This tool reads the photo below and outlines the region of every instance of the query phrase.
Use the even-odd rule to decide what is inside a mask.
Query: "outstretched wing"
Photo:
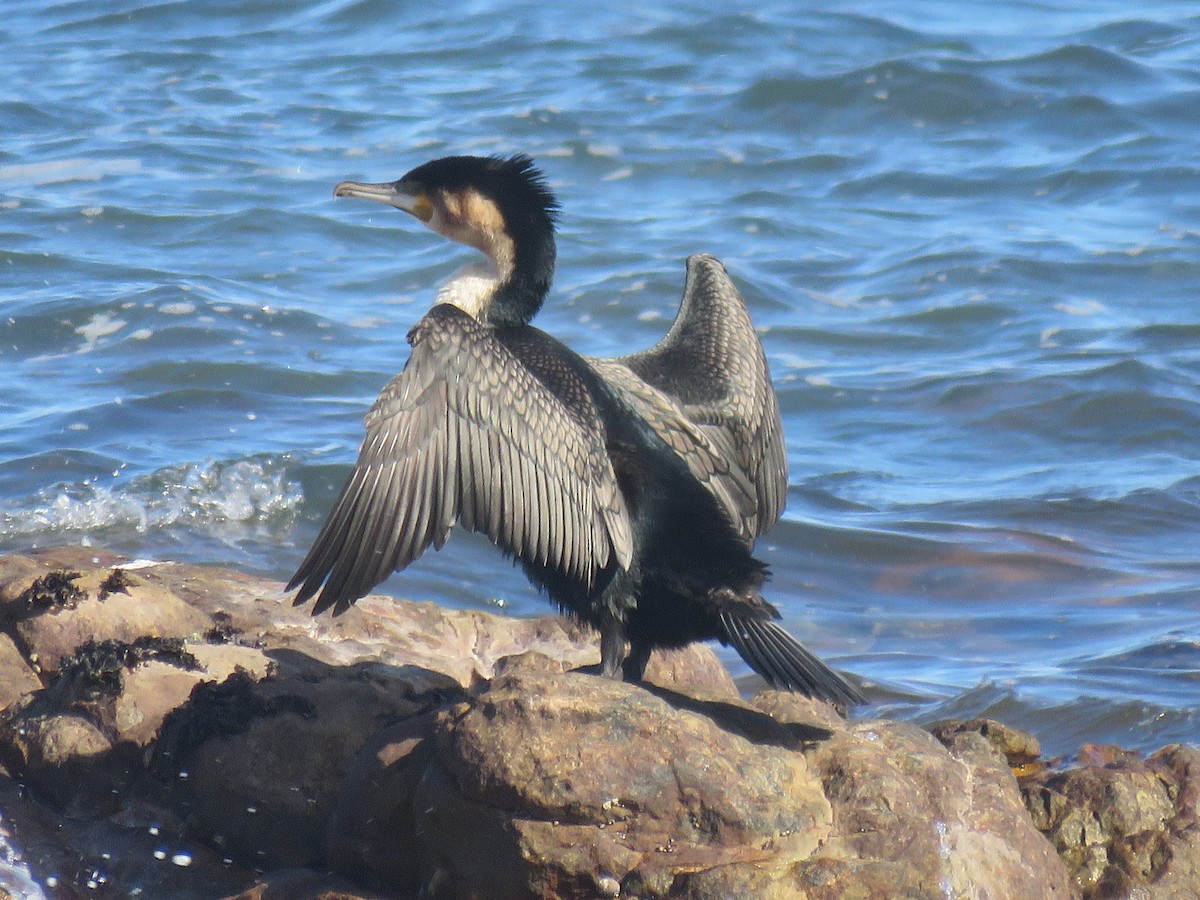
[[[332,606],[338,614],[395,570],[404,568],[432,545],[441,548],[455,522],[481,533],[518,558],[556,569],[589,585],[613,562],[626,569],[633,553],[629,516],[607,453],[602,422],[593,406],[578,402],[580,392],[569,369],[556,373],[561,383],[549,384],[536,376],[496,338],[495,333],[452,305],[436,305],[409,333],[413,350],[405,369],[385,387],[366,419],[367,434],[356,463],[316,541],[287,588],[301,587],[294,603],[301,604],[320,591],[314,615]]]
[[[756,490],[746,474],[727,448],[710,439],[709,430],[691,420],[682,405],[674,398],[639,377],[620,360],[588,358],[588,362],[609,387],[686,463],[693,476],[699,480],[718,501],[737,531],[748,544],[756,536],[750,523],[757,522],[758,502]]]
[[[681,307],[669,332],[653,349],[617,359],[589,361],[682,457],[694,475],[716,496],[745,541],[750,542],[777,521],[787,500],[787,461],[780,414],[764,353],[743,300],[721,263],[713,256],[702,254],[689,257]]]

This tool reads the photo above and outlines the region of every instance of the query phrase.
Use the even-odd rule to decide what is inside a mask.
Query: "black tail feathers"
[[[738,615],[734,611],[723,610],[720,616],[726,639],[755,671],[776,688],[794,691],[829,702],[844,709],[864,703],[866,699],[858,689],[816,657],[774,621]]]

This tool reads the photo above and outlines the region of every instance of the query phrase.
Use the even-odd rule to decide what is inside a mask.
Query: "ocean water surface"
[[[656,342],[675,314],[687,253],[710,251],[725,261],[760,325],[784,411],[792,483],[785,519],[759,544],[775,575],[769,591],[791,630],[822,657],[864,679],[873,714],[915,720],[987,715],[1034,730],[1051,754],[1072,752],[1085,740],[1144,749],[1200,737],[1200,13],[1192,2],[1030,1],[976,8],[947,0],[879,3],[682,3],[654,12],[623,4],[393,4],[377,0],[158,2],[76,0],[8,6],[0,29],[0,537],[0,551],[85,541],[127,553],[233,566],[284,580],[302,559],[355,455],[367,407],[408,356],[404,337],[443,279],[472,256],[384,206],[331,198],[339,179],[388,180],[438,154],[529,152],[539,160],[562,203],[557,284],[537,324],[587,355],[615,355]],[[486,542],[462,533],[383,586],[395,595],[536,616],[549,609]],[[735,672],[754,683],[735,654],[721,651]]]

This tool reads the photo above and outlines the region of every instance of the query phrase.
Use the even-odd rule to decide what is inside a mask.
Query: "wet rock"
[[[155,769],[173,782],[169,802],[185,811],[193,830],[237,861],[267,869],[323,865],[324,838],[349,767],[369,737],[393,723],[424,714],[463,692],[450,678],[369,662],[337,668],[290,651],[270,652],[276,664],[271,677],[258,681],[239,673],[222,683],[198,685],[187,703],[165,723],[158,744]]]
[[[185,701],[196,684],[205,679],[224,678],[241,665],[264,674],[266,667],[260,652],[244,648],[214,648],[203,645],[188,645],[177,639],[142,637],[133,642],[112,641],[88,642],[63,661],[47,689],[28,694],[0,714],[0,758],[9,772],[19,777],[61,809],[75,816],[106,814],[118,805],[121,794],[141,770],[141,749],[155,737],[165,715]]]
[[[413,805],[417,787],[434,753],[433,737],[437,714],[430,713],[410,718],[380,731],[367,740],[351,764],[338,792],[337,805],[327,831],[326,860],[334,870],[354,874],[360,883],[383,890],[416,890],[420,885],[422,863]]]
[[[558,617],[524,620],[370,596],[337,620],[292,608],[277,584],[221,569],[125,559],[86,547],[0,557],[0,764],[19,781],[0,778],[0,833],[51,896],[156,896],[180,898],[550,897],[803,898],[1078,897],[1057,847],[1089,897],[1197,897],[1197,749],[1171,747],[1148,759],[1092,748],[1070,772],[1048,772],[1030,736],[994,722],[941,723],[932,734],[899,722],[846,722],[828,705],[772,690],[745,702],[709,647],[654,656],[645,686],[624,685],[578,671],[599,662],[596,636]],[[1013,771],[1038,773],[1023,780],[1027,813]]]
[[[6,863],[15,864],[0,875],[0,886],[16,887],[17,899],[37,895],[10,880],[19,873],[27,887],[37,886],[49,900],[120,897],[167,898],[174,900],[207,900],[236,892],[254,881],[254,873],[224,860],[220,854],[188,837],[168,812],[126,801],[119,816],[81,820],[61,816],[34,799],[17,782],[0,776],[0,844]]]
[[[168,592],[140,583],[121,592],[102,594],[102,586],[112,575],[111,569],[68,570],[53,569],[38,578],[0,608],[0,617],[12,623],[14,637],[25,649],[28,658],[37,670],[51,674],[84,643],[114,640],[128,643],[147,637],[198,638],[209,624],[208,617]]]
[[[42,687],[42,682],[11,637],[5,634],[0,634],[0,710],[5,709],[25,694]]]
[[[1131,897],[1162,898],[1200,895],[1200,823],[1196,817],[1200,795],[1200,748],[1172,745],[1144,760],[1130,753],[1084,752],[1080,768],[1043,773],[1023,783],[1023,792],[1034,822],[1051,840],[1087,898]]]
[[[254,886],[225,900],[384,900],[379,895],[362,891],[346,880],[301,869],[292,869],[273,872],[260,877]]]

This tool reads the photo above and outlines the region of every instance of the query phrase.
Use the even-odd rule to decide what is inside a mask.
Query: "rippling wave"
[[[13,96],[0,104],[6,136],[0,147],[0,547],[89,540],[120,550],[237,565],[285,579],[303,554],[355,453],[366,408],[406,358],[405,333],[464,255],[387,209],[332,201],[331,186],[343,178],[388,179],[439,153],[528,151],[540,159],[563,203],[557,288],[539,324],[586,354],[616,354],[657,341],[676,311],[686,254],[706,249],[724,259],[753,307],[779,387],[792,466],[789,513],[761,545],[787,625],[823,655],[863,676],[882,712],[917,719],[989,713],[1034,728],[1054,751],[1097,739],[1145,747],[1200,737],[1194,687],[1200,668],[1200,354],[1200,167],[1193,121],[1200,90],[1200,19],[1189,3],[1005,3],[983,15],[952,3],[827,4],[819,11],[784,3],[643,10],[569,3],[402,7],[376,0],[171,4],[82,0],[8,10],[0,71]],[[459,536],[386,585],[395,593],[534,615],[546,607],[483,541]]]
[[[231,545],[272,541],[293,525],[304,495],[300,484],[290,479],[281,461],[265,459],[176,466],[125,478],[126,464],[90,455],[54,452],[31,460],[16,460],[5,469],[35,470],[48,479],[56,474],[73,480],[60,481],[26,498],[14,498],[0,506],[0,533],[7,548],[16,549],[70,541],[112,546],[155,548],[162,552],[188,534],[201,532],[207,542]]]

